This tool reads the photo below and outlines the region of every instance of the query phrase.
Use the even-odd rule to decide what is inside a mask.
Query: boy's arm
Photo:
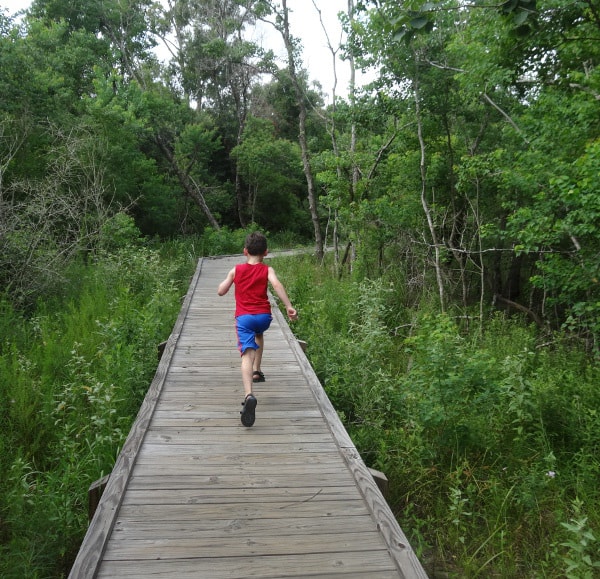
[[[273,268],[269,266],[268,275],[268,280],[279,298],[285,306],[288,316],[290,320],[294,320],[298,317],[297,312],[293,307],[291,303],[284,287],[277,277]]]
[[[226,278],[222,281],[218,287],[217,292],[219,296],[223,296],[228,292],[230,288],[233,283],[235,275],[235,268],[232,268],[228,273]]]

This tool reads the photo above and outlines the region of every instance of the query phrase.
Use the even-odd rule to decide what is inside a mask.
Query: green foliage
[[[585,153],[571,165],[571,175],[558,176],[550,179],[549,190],[540,192],[535,198],[532,206],[517,210],[513,215],[511,224],[521,242],[517,249],[521,251],[541,253],[537,265],[540,272],[531,279],[533,285],[547,292],[549,304],[558,306],[566,312],[565,326],[570,330],[589,334],[596,349],[600,330],[598,320],[600,297],[599,289],[600,265],[597,243],[598,225],[600,214],[600,190],[597,177],[600,166],[600,140],[588,144]]]
[[[248,221],[259,223],[269,230],[278,231],[287,229],[294,230],[298,233],[305,233],[309,228],[307,216],[301,205],[301,200],[304,196],[304,179],[302,171],[302,163],[299,145],[284,139],[276,138],[272,121],[250,117],[247,121],[241,143],[232,150],[231,155],[236,160],[239,173],[242,177],[248,190],[247,201],[244,212]]]
[[[565,572],[565,576],[569,579],[592,579],[597,571],[600,567],[600,560],[597,556],[597,550],[593,547],[597,541],[596,537],[587,525],[588,517],[583,515],[583,503],[578,499],[573,500],[573,517],[567,522],[560,523],[569,533],[570,539],[561,546],[568,548],[568,554],[565,558],[566,567]]]
[[[195,167],[194,175],[202,182],[208,182],[210,162],[216,153],[222,146],[218,132],[209,120],[200,118],[197,123],[188,125],[183,130],[176,144],[176,153],[182,166]]]
[[[201,244],[201,254],[206,256],[217,255],[236,255],[242,253],[246,236],[258,228],[253,224],[244,229],[239,229],[232,231],[224,227],[218,230],[206,228],[202,237]]]
[[[430,33],[434,28],[434,23],[431,17],[431,12],[437,8],[436,4],[429,2],[425,2],[417,9],[407,9],[391,20],[394,31],[393,39],[398,41],[403,40],[408,43],[414,34],[419,33]]]
[[[126,248],[127,247],[141,242],[141,235],[139,230],[136,226],[133,218],[122,212],[120,212],[111,217],[102,227],[101,235],[100,248],[109,251],[113,251]]]
[[[557,577],[593,575],[595,537],[600,524],[598,489],[600,430],[600,395],[597,388],[600,367],[581,350],[556,335],[550,344],[541,344],[537,330],[500,314],[486,320],[483,332],[469,332],[449,315],[434,314],[423,302],[419,308],[397,313],[403,293],[382,280],[340,279],[313,265],[310,258],[277,261],[277,267],[301,316],[294,330],[308,345],[308,356],[366,463],[388,474],[392,491],[389,500],[411,542],[430,571],[453,571],[458,576]],[[575,496],[587,507],[585,516],[581,509],[569,517]]]
[[[123,217],[116,219],[122,226],[110,235],[111,242],[121,246],[112,253],[102,254],[90,265],[74,264],[64,274],[64,294],[40,304],[28,319],[14,310],[7,300],[1,301],[0,336],[0,430],[0,467],[5,475],[0,483],[1,543],[0,574],[4,577],[61,577],[68,572],[87,525],[87,490],[91,483],[110,472],[152,378],[156,365],[156,346],[167,337],[180,308],[180,297],[185,291],[195,260],[188,246],[172,244],[163,258],[159,251],[124,243],[126,231],[135,238],[130,219]]]

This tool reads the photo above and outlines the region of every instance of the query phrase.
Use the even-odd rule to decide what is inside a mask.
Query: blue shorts
[[[272,314],[264,313],[266,314],[247,314],[236,317],[236,331],[238,339],[238,348],[242,355],[249,347],[255,350],[259,349],[254,336],[263,334],[270,326],[272,319]]]

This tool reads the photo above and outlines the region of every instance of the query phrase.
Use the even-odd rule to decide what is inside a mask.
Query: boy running
[[[217,292],[219,296],[224,296],[235,282],[235,298],[236,304],[235,313],[238,347],[241,353],[241,372],[245,395],[241,417],[242,424],[249,428],[255,423],[255,411],[257,400],[252,391],[253,382],[264,382],[265,378],[261,370],[261,364],[264,346],[264,333],[269,327],[272,321],[271,308],[267,293],[268,282],[284,305],[290,320],[298,319],[297,312],[293,307],[282,284],[277,277],[273,268],[264,264],[263,259],[268,254],[266,237],[261,233],[255,232],[248,235],[245,241],[244,252],[246,263],[236,265],[219,285]]]

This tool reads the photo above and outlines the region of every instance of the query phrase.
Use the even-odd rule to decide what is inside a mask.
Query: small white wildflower
[[[556,472],[551,470],[547,472],[546,475],[547,476],[551,478],[554,478],[556,476]]]

